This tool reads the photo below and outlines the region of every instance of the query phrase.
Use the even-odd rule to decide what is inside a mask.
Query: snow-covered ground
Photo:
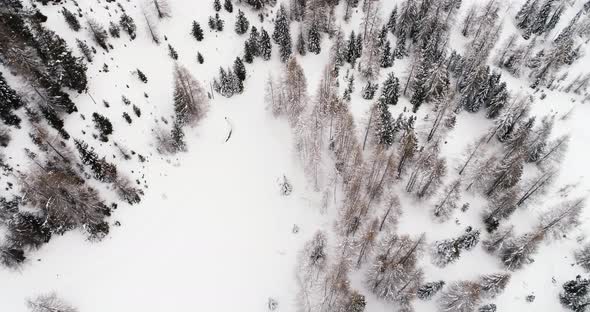
[[[146,163],[116,159],[119,170],[140,181],[146,195],[138,205],[119,204],[109,223],[120,222],[102,242],[87,243],[82,234],[75,231],[53,239],[29,257],[29,261],[18,272],[0,268],[0,311],[26,312],[25,299],[43,293],[54,291],[83,312],[114,311],[264,311],[269,297],[278,299],[280,311],[288,312],[297,310],[295,272],[297,256],[303,245],[319,228],[332,232],[336,211],[332,204],[328,213],[322,213],[321,193],[315,192],[303,172],[288,123],[271,115],[264,100],[265,81],[269,75],[279,76],[283,70],[274,46],[272,62],[257,61],[246,65],[248,74],[244,93],[227,100],[216,93],[206,117],[200,124],[186,132],[188,151],[174,156],[161,156],[156,152],[152,129],[172,116],[172,71],[174,63],[168,56],[167,43],[173,44],[180,56],[179,61],[208,89],[220,66],[231,66],[236,56],[242,56],[245,36],[239,36],[233,30],[235,14],[220,11],[227,25],[222,33],[209,32],[206,19],[213,13],[210,1],[170,0],[172,17],[158,22],[158,32],[168,40],[159,45],[153,44],[147,35],[139,3],[120,1],[138,25],[138,38],[131,42],[123,32],[120,39],[109,39],[115,48],[106,55],[101,50],[89,66],[90,94],[72,95],[86,122],[73,113],[66,121],[66,127],[75,138],[85,138],[103,155],[118,154],[112,146],[92,139],[91,114],[96,111],[109,117],[114,127],[113,141],[149,158]],[[514,273],[506,291],[495,300],[499,311],[565,311],[557,297],[563,283],[584,271],[574,263],[572,253],[580,236],[590,232],[590,221],[586,212],[582,225],[565,239],[542,245],[533,263]],[[534,103],[533,114],[543,115],[556,112],[561,116],[576,102],[571,118],[557,121],[556,134],[571,132],[572,139],[554,188],[570,183],[580,183],[576,192],[587,193],[590,188],[588,159],[590,107],[576,95],[547,91],[547,97]],[[400,191],[404,213],[397,231],[412,235],[425,234],[429,242],[458,235],[469,225],[481,229],[480,198],[469,198],[471,209],[465,213],[457,212],[451,221],[441,224],[433,222],[430,216],[432,202],[419,202]],[[481,273],[494,273],[504,270],[498,260],[477,247],[443,269],[433,266],[427,253],[421,261],[427,281],[476,279]],[[446,139],[443,150],[451,169],[461,161],[466,146],[492,125],[482,114],[474,115],[463,113]],[[313,96],[327,59],[330,43],[325,39],[320,56],[308,55],[300,60],[309,84],[309,94]],[[59,12],[60,5],[40,8],[49,18],[47,25],[66,39],[71,47],[75,47],[75,37],[90,41],[87,31],[71,32]],[[79,2],[82,12],[104,23],[118,16],[118,6],[100,1]],[[392,311],[392,306],[375,298],[364,286],[362,273],[352,272],[351,277],[354,286],[368,297],[366,312]],[[540,202],[527,211],[518,211],[514,217],[523,227],[516,232],[526,232],[547,204]],[[360,98],[361,83],[357,83],[351,106],[359,130],[371,103]],[[235,5],[246,12],[252,25],[272,31],[273,11],[262,25],[252,10]],[[189,35],[192,20],[198,20],[205,31],[205,41],[197,42]],[[293,185],[293,194],[281,196],[278,185],[285,175]],[[122,94],[143,110],[137,119],[121,101]],[[406,63],[400,61],[394,68],[382,72],[382,78],[391,70],[401,79],[407,75]],[[433,301],[415,301],[416,311],[436,311]],[[504,75],[511,89],[527,91],[527,84]],[[398,1],[382,0],[384,20]],[[361,22],[357,13],[349,25],[342,25],[346,35]],[[148,77],[148,84],[142,84],[132,72],[139,67]],[[588,67],[590,60],[587,56],[575,64],[574,72]],[[410,102],[401,98],[401,104],[391,109],[395,117]],[[515,9],[511,8],[504,27],[510,29]],[[120,116],[125,110],[134,118],[131,126]],[[197,64],[196,53],[203,53],[205,64]],[[525,296],[536,295],[534,303],[525,302]],[[292,36],[298,35],[298,26],[292,25]],[[462,11],[466,9],[473,0],[463,2]],[[103,63],[108,65],[110,72],[102,73]],[[110,108],[103,107],[102,100],[110,102]],[[521,1],[516,2],[506,7],[516,8]],[[74,5],[67,1],[66,6],[73,11]],[[231,126],[232,137],[226,141]],[[301,230],[292,232],[295,225]]]

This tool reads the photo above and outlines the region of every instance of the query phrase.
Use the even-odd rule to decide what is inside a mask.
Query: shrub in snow
[[[587,311],[586,307],[590,304],[590,298],[588,295],[590,280],[586,279],[582,279],[580,275],[578,275],[575,280],[567,281],[563,286],[563,292],[559,296],[561,304],[573,311],[578,312],[582,312]]]
[[[54,293],[49,293],[51,294],[41,295],[36,297],[32,299],[27,300],[27,305],[30,312],[77,312],[78,310],[61,299]]]
[[[492,303],[493,304],[488,304],[481,306],[478,310],[478,312],[496,312],[497,307],[496,306],[496,305]]]
[[[280,189],[281,195],[286,196],[290,195],[292,192],[292,186],[285,176],[283,176],[283,180],[280,184]]]

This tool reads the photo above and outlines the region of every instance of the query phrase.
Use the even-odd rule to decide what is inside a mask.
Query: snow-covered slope
[[[171,17],[156,22],[163,43],[155,45],[147,34],[143,11],[146,4],[133,1],[118,1],[138,25],[138,39],[131,41],[126,34],[108,40],[114,47],[108,54],[99,49],[88,69],[89,84],[88,93],[70,93],[79,111],[65,118],[65,127],[74,138],[84,139],[141,187],[145,194],[138,205],[119,204],[108,222],[113,226],[108,236],[99,242],[88,242],[78,230],[54,237],[39,250],[28,253],[28,260],[19,270],[0,269],[0,311],[27,312],[26,298],[53,291],[83,312],[106,311],[267,311],[269,298],[277,299],[279,312],[299,310],[296,271],[299,252],[319,229],[328,233],[330,251],[335,260],[342,241],[334,224],[338,221],[341,197],[325,203],[324,190],[318,192],[305,174],[292,130],[285,118],[273,118],[264,95],[268,76],[279,77],[285,71],[273,43],[273,57],[268,63],[258,58],[246,67],[245,93],[226,99],[211,89],[220,67],[230,67],[236,57],[243,55],[245,36],[233,32],[237,8],[243,10],[253,26],[272,32],[276,8],[269,8],[264,22],[260,22],[256,11],[235,2],[233,14],[220,10],[226,25],[224,32],[209,31],[206,21],[213,12],[211,1],[169,0]],[[574,263],[573,252],[590,232],[590,222],[587,211],[581,216],[582,223],[563,239],[541,244],[534,262],[513,273],[506,290],[493,301],[500,311],[566,311],[557,298],[564,283],[585,271]],[[590,188],[590,167],[586,166],[590,139],[586,125],[590,112],[581,95],[545,89],[546,98],[535,97],[530,115],[557,115],[554,136],[571,133],[570,146],[562,162],[559,176],[545,198],[516,212],[510,219],[519,234],[530,231],[549,205],[563,200],[557,192],[564,185],[577,184],[574,193],[585,196]],[[173,119],[173,68],[176,63],[184,65],[213,96],[205,119],[184,132],[188,150],[171,156],[158,154],[153,129]],[[469,225],[485,233],[480,214],[487,203],[481,195],[466,192],[460,203],[470,202],[467,212],[456,211],[448,222],[436,223],[430,214],[438,197],[419,200],[403,191],[405,183],[398,183],[383,193],[400,195],[402,212],[396,232],[417,237],[424,232],[427,243],[457,236]],[[476,280],[480,275],[505,271],[501,262],[478,246],[444,268],[433,265],[428,251],[418,261],[427,281]],[[59,9],[77,10],[106,26],[110,20],[117,21],[121,10],[114,3],[102,1],[67,1],[58,5],[38,6],[48,18],[46,25],[76,48],[76,38],[92,43],[87,30],[71,31]],[[457,176],[455,170],[465,159],[465,149],[494,124],[481,113],[462,112],[440,146],[450,172],[444,180],[446,186]],[[307,78],[309,95],[313,98],[330,56],[331,40],[325,38],[320,55],[297,56]],[[349,273],[352,287],[367,297],[366,312],[397,311],[398,305],[377,298],[365,284],[365,266]],[[361,140],[372,102],[361,98],[362,83],[359,77],[349,107],[355,119],[358,135]],[[9,147],[3,151],[13,166],[30,167],[22,148],[30,144],[26,131],[15,132]],[[97,111],[112,121],[114,132],[108,144],[94,139],[91,115]],[[515,30],[513,17],[523,1],[505,1],[505,16],[498,46]],[[411,62],[408,57],[381,71],[379,83],[392,71],[405,84]],[[531,93],[529,80],[502,75],[512,93]],[[343,3],[336,14],[345,36],[363,22],[360,7],[347,24],[341,20]],[[586,55],[565,70],[571,71],[568,81],[587,70],[590,60]],[[122,159],[113,142],[148,158],[146,162]],[[205,40],[198,42],[190,35],[191,21],[198,20],[205,31]],[[467,42],[454,27],[450,47],[464,52]],[[438,311],[435,301],[413,300],[415,311]],[[417,112],[417,129],[430,126],[430,107]],[[400,104],[389,108],[393,116],[411,109],[409,97],[400,97]],[[384,21],[401,1],[383,0],[381,13]],[[562,29],[583,3],[577,0],[567,11],[558,27]],[[23,81],[1,65],[0,69],[12,84],[26,88]],[[288,197],[280,194],[280,183],[285,175],[294,189]],[[122,94],[142,110],[139,118],[121,99]],[[470,5],[479,1],[463,1],[457,21],[461,21]],[[179,52],[178,62],[167,56],[169,43]],[[148,76],[147,84],[141,83],[134,72],[138,68]],[[134,121],[130,125],[120,116],[127,111]],[[292,36],[299,34],[299,25],[292,23]],[[204,55],[204,64],[197,63],[197,51]],[[534,302],[526,302],[525,296],[536,295]],[[334,194],[341,194],[342,185],[338,184]],[[346,82],[342,77],[339,89],[344,90]],[[560,118],[574,107],[567,120]],[[7,193],[18,194],[18,188]]]

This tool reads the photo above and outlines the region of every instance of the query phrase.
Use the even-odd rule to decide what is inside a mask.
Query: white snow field
[[[102,242],[88,242],[78,230],[54,237],[39,250],[28,254],[28,261],[17,271],[0,267],[0,312],[26,312],[26,298],[54,291],[82,312],[241,311],[267,311],[268,298],[277,299],[279,312],[297,311],[297,285],[295,275],[297,256],[303,245],[319,229],[327,230],[329,243],[335,248],[334,225],[339,205],[330,201],[327,212],[322,211],[322,193],[314,190],[311,182],[305,177],[288,122],[272,116],[263,97],[268,75],[279,76],[284,65],[278,60],[276,44],[270,63],[258,59],[246,66],[248,74],[244,93],[228,99],[216,93],[204,120],[186,132],[187,152],[165,157],[157,153],[152,132],[155,126],[173,115],[172,96],[174,62],[168,56],[167,43],[173,44],[180,56],[178,62],[188,68],[207,90],[220,67],[230,67],[236,56],[242,56],[244,36],[237,35],[233,29],[235,13],[220,12],[226,24],[224,32],[209,32],[207,18],[213,13],[210,0],[169,0],[173,17],[158,21],[158,32],[168,40],[156,46],[147,35],[139,1],[119,1],[138,25],[138,38],[131,42],[123,31],[119,39],[109,38],[114,49],[108,53],[99,52],[89,67],[89,95],[71,93],[80,112],[68,116],[65,126],[74,138],[82,138],[89,142],[103,155],[116,155],[113,141],[149,158],[145,163],[115,159],[118,169],[146,186],[141,203],[131,206],[121,202],[108,223],[120,222]],[[517,311],[553,312],[567,310],[558,302],[563,283],[584,272],[574,261],[572,252],[590,231],[590,220],[587,210],[582,217],[583,224],[563,239],[542,244],[533,263],[513,273],[508,287],[494,302],[500,312]],[[524,233],[531,229],[536,219],[550,204],[561,200],[555,191],[565,184],[578,183],[575,194],[587,194],[589,190],[590,109],[580,96],[556,91],[545,91],[548,97],[534,102],[532,115],[556,114],[558,118],[575,106],[570,118],[557,121],[554,135],[570,132],[572,137],[559,177],[547,198],[529,208],[517,211],[510,221],[517,226],[516,233]],[[471,207],[465,214],[457,210],[450,221],[442,224],[434,222],[430,215],[435,198],[420,202],[405,193],[400,185],[386,192],[398,192],[404,209],[397,232],[415,236],[425,233],[428,242],[457,236],[468,226],[483,229],[481,219],[482,197],[468,194],[460,202],[471,202]],[[498,259],[477,246],[443,269],[431,264],[429,252],[418,263],[425,271],[426,281],[447,281],[472,280],[485,273],[505,271]],[[481,114],[462,113],[442,148],[450,169],[462,162],[466,146],[493,124]],[[62,5],[74,10],[74,3],[68,1],[59,5],[39,6],[49,18],[46,24],[65,38],[76,53],[76,37],[91,42],[86,29],[76,33],[70,30],[59,11]],[[308,81],[308,92],[312,100],[329,55],[330,40],[324,39],[320,55],[298,56]],[[81,11],[105,25],[120,14],[116,5],[102,0],[78,0]],[[367,297],[366,312],[396,311],[396,306],[375,297],[364,285],[362,272],[354,269],[351,273],[352,286]],[[92,139],[92,124],[89,117],[96,110],[113,121],[114,134],[108,144]],[[362,83],[358,82],[350,104],[360,136],[371,102],[361,99]],[[507,12],[499,45],[514,30],[512,16],[523,1],[504,1]],[[272,31],[275,11],[261,24],[253,10],[235,3],[233,11],[244,10],[251,24]],[[142,109],[142,116],[129,125],[120,116],[130,109],[121,103],[121,94]],[[381,71],[381,82],[391,70],[403,81],[407,74],[407,61],[396,61],[395,67]],[[505,73],[503,77],[513,91],[531,92],[527,84]],[[205,41],[197,42],[189,35],[192,20],[199,21],[205,32]],[[570,68],[570,78],[590,68],[590,58],[587,54]],[[435,300],[413,302],[417,312],[437,311]],[[293,194],[281,196],[278,185],[285,175],[293,186]],[[354,14],[350,24],[341,25],[346,35],[360,24],[360,14]],[[561,28],[583,3],[579,0],[564,16],[557,29]],[[382,0],[384,20],[399,0]],[[395,117],[409,105],[408,98],[400,98],[400,104],[390,109]],[[138,67],[148,76],[148,84],[143,84],[132,73]],[[461,51],[465,42],[456,33],[451,46]],[[197,64],[196,51],[203,53],[205,64]],[[478,0],[463,1],[462,12]],[[14,151],[13,159],[23,159],[22,150]],[[299,27],[292,23],[292,36],[299,34]],[[526,302],[525,297],[531,294],[537,296],[534,302]],[[425,117],[423,109],[418,115],[418,123]],[[12,140],[26,140],[26,133]],[[109,72],[102,72],[103,64],[108,64]],[[231,125],[232,137],[225,143]],[[445,178],[446,183],[454,178],[453,173]],[[110,103],[110,108],[104,108],[103,100]]]

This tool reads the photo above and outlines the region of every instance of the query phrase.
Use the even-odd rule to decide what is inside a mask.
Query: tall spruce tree
[[[197,41],[201,41],[205,38],[204,37],[203,31],[200,25],[197,21],[193,21],[191,34]]]
[[[243,11],[239,10],[238,9],[238,14],[235,25],[235,30],[237,34],[241,35],[245,34],[248,30],[250,24]]]

